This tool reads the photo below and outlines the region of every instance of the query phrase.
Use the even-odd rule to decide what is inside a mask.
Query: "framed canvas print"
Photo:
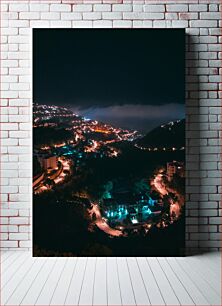
[[[184,254],[185,242],[185,59],[185,29],[33,29],[33,36],[33,256],[180,256]]]

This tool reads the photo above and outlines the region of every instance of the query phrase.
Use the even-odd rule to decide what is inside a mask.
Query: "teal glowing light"
[[[153,212],[148,208],[146,211],[146,213],[151,214]]]

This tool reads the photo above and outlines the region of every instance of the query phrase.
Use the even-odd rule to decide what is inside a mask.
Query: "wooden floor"
[[[210,253],[181,258],[91,258],[32,258],[29,252],[16,251],[12,252],[1,252],[1,300],[0,305],[125,305],[221,305],[221,281],[220,268],[221,258],[219,253]]]

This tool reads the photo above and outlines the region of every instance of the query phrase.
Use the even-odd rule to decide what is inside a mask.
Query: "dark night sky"
[[[185,117],[184,96],[184,69],[185,37],[183,29],[172,30],[152,29],[136,29],[132,30],[126,29],[121,30],[117,29],[73,29],[69,30],[59,29],[39,29],[34,31],[33,45],[34,69],[34,102],[52,105],[52,104],[69,106],[74,110],[91,118],[101,120],[121,126],[143,130],[148,130],[164,122]]]

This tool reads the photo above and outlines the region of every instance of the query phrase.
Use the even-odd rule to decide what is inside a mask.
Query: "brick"
[[[219,9],[219,8],[218,4],[210,4],[209,7],[209,11],[218,11]]]
[[[17,35],[18,33],[18,28],[2,28],[1,31],[1,35]]]
[[[188,10],[188,5],[182,4],[181,5],[177,4],[179,5],[175,4],[175,5],[173,4],[171,5],[166,5],[166,10],[169,12],[187,12]]]
[[[28,233],[9,233],[9,240],[28,240]]]
[[[112,7],[112,11],[124,12],[128,11],[132,11],[132,5],[130,4],[113,4]]]
[[[18,44],[8,44],[9,50],[10,51],[18,51]]]
[[[15,12],[28,11],[29,9],[29,5],[24,3],[25,4],[19,3],[21,4],[9,4],[9,12],[10,12],[17,11]]]
[[[22,12],[24,13],[19,13],[19,19],[40,19],[40,13],[38,12]]]
[[[203,11],[207,11],[207,4],[189,4],[189,11],[199,12]]]
[[[172,24],[171,20],[154,20],[153,25],[155,28],[164,28],[171,27],[172,25]]]
[[[13,146],[18,145],[18,143],[17,139],[4,138],[6,139],[2,139],[2,146],[8,146],[15,145]]]
[[[102,13],[100,12],[85,12],[87,13],[83,13],[83,19],[90,20],[95,20],[102,19]],[[109,14],[108,12],[107,14]]]
[[[204,240],[208,240],[209,238],[209,234],[207,233],[191,233],[190,236],[191,240],[199,240],[197,241]]]
[[[199,203],[199,207],[202,209],[217,209],[218,207],[218,203],[216,202],[211,201],[211,202],[209,201],[207,202],[201,202]]]
[[[50,27],[50,24],[49,20],[38,20],[32,21],[31,19],[30,23],[30,27],[33,28],[46,28]],[[25,51],[24,49],[23,51]]]
[[[22,233],[26,232],[30,232],[30,227],[28,226],[19,226],[19,232],[23,232]]]
[[[168,20],[177,20],[178,18],[178,14],[176,13],[165,13],[165,19]]]
[[[19,241],[19,248],[31,248],[32,246],[31,241]]]
[[[0,235],[2,241],[7,240],[8,240],[9,235],[7,234],[9,233],[1,233],[1,237]]]
[[[29,21],[27,20],[9,20],[9,27],[28,27],[29,25]]]
[[[92,11],[93,6],[90,4],[75,4],[77,5],[73,5],[73,11],[84,12],[88,12]]]
[[[216,240],[221,241],[221,235],[222,237],[221,233],[210,233],[210,240]]]
[[[58,12],[44,12],[46,13],[41,13],[41,17],[40,18],[44,20],[59,20],[60,18],[60,13]],[[65,14],[67,13],[62,13],[62,15]],[[68,12],[67,14],[69,14]]]
[[[111,19],[109,20],[118,19],[122,19],[122,12],[106,12],[102,13],[102,19]]]
[[[221,217],[210,217],[209,220],[210,224],[216,224],[221,225]]]
[[[210,60],[209,62],[209,66],[212,67],[221,67],[221,61],[219,60]]]
[[[29,122],[30,120],[29,116],[25,115],[9,115],[9,121],[12,122]]]
[[[29,224],[29,219],[26,217],[10,217],[9,220],[10,224],[15,224],[22,225]]]
[[[162,13],[143,13],[137,12],[139,13],[135,12],[125,12],[127,13],[123,13],[123,19],[150,19],[154,20],[159,19],[164,19],[164,14]]]
[[[172,20],[172,25],[173,27],[184,28],[188,27],[188,21],[186,20]]]
[[[150,5],[144,5],[144,11],[147,12],[159,12],[157,13],[161,12],[165,12],[165,8],[164,5],[152,5],[148,4]]]
[[[110,20],[94,20],[93,23],[93,27],[96,28],[111,28],[112,26],[112,21]]]
[[[5,123],[1,125],[1,130],[18,130],[18,124],[16,123]]]
[[[204,216],[208,217],[217,216],[218,214],[217,210],[212,210],[209,209],[205,210],[200,210],[199,212],[199,216]]]
[[[72,12],[74,13],[61,13],[61,19],[64,20],[81,20],[82,18],[82,13]]]
[[[8,152],[12,154],[20,154],[29,153],[29,148],[24,146],[11,146],[13,147],[8,147]]]
[[[141,4],[134,4],[133,7],[133,11],[138,12],[142,12],[143,10],[143,5]]]
[[[28,99],[11,99],[13,100],[9,100],[9,105],[12,106],[29,106],[30,104]]]
[[[0,247],[3,248],[9,248],[13,247],[17,248],[18,246],[18,242],[16,241],[0,241]]]
[[[50,22],[50,26],[54,28],[70,28],[72,25],[71,21],[66,21],[68,20],[64,21],[56,20],[57,21],[53,20],[51,21]]]
[[[1,91],[1,97],[4,98],[18,98],[18,92],[12,91],[6,90],[8,91]]]
[[[18,61],[16,60],[2,60],[1,63],[2,67],[18,67]]]
[[[190,26],[193,27],[199,27],[197,28],[201,27],[208,28],[217,27],[217,21],[215,20],[191,20],[190,22]]]
[[[219,11],[218,13],[214,12],[201,12],[200,15],[200,19],[204,19],[209,20],[209,19],[220,20],[221,18],[221,14]]]
[[[93,11],[97,12],[95,11],[102,12],[106,12],[111,11],[111,5],[109,4],[94,4],[93,7]]]
[[[0,232],[18,232],[18,226],[12,225],[1,225],[0,228]]]
[[[51,4],[50,7],[50,11],[64,12],[68,12],[71,11],[71,5],[67,4]]]
[[[143,20],[142,23],[144,28],[151,28],[152,26],[152,21],[148,20]]]
[[[24,217],[29,217],[30,215],[30,210],[28,209],[20,209],[19,212],[19,216]],[[24,186],[21,187],[23,187],[24,189]],[[27,192],[29,192],[28,190]],[[26,186],[27,187],[26,185],[25,188]]]
[[[179,13],[179,19],[187,20],[192,19],[198,19],[198,13]]]
[[[10,89],[13,90],[29,90],[30,86],[29,84],[25,83],[14,83],[10,84]]]
[[[4,12],[8,11],[8,4],[1,4],[1,11]]]
[[[82,20],[78,21],[72,21],[72,25],[75,29],[75,27],[78,28],[92,28],[93,23],[92,22],[91,20]]]
[[[29,132],[30,128],[31,128],[29,123],[20,123],[19,125],[19,129],[22,130],[28,130]]]
[[[9,221],[8,218],[4,217],[0,217],[0,224],[3,225],[7,225]],[[2,196],[1,197],[2,199]]]
[[[114,29],[115,27],[120,28],[127,28],[132,27],[132,21],[128,20],[115,20],[114,19],[113,24]]]
[[[1,216],[4,217],[9,217],[18,216],[18,211],[14,209],[15,210],[9,209],[1,209]],[[14,191],[17,187],[18,186],[14,186],[10,188],[13,188],[12,189],[12,191],[14,187]],[[1,187],[4,188],[6,188],[6,186]],[[9,188],[11,187],[9,187],[7,187]]]
[[[28,6],[30,7],[30,11],[41,12],[45,12],[49,11],[49,4],[45,4],[41,3],[42,4],[36,3],[32,3]]]

